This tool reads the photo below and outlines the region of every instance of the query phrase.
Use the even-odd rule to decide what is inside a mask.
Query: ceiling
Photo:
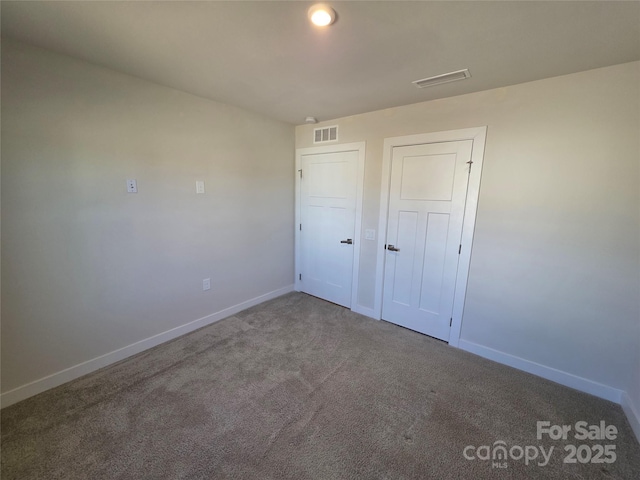
[[[312,2],[233,1],[227,2],[155,1],[1,2],[1,26],[3,35],[200,96],[246,108],[292,124],[301,124],[308,115],[323,120],[494,88],[626,62],[640,60],[640,2],[590,1],[443,2],[421,1],[380,1],[330,2],[339,15],[335,25],[322,29],[309,24],[306,13]],[[470,79],[423,89],[416,88],[411,81],[466,68],[472,73]]]

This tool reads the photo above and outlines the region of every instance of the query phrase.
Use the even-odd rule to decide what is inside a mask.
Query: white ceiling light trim
[[[311,22],[315,25],[321,27],[331,25],[335,21],[336,15],[335,11],[328,5],[320,3],[312,6],[308,11],[308,16]]]
[[[424,79],[418,80],[411,82],[419,88],[424,88],[450,82],[467,79],[471,77],[470,73],[468,69],[460,70],[439,75],[430,77]]]

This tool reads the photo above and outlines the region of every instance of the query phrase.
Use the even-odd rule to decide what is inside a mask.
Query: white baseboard
[[[640,443],[640,405],[634,405],[632,401],[627,392],[623,392],[621,404],[622,408],[637,439]]]
[[[290,292],[295,288],[292,284],[206,316],[108,353],[55,373],[8,391],[0,395],[0,404],[3,408],[92,372],[173,339],[228,317],[246,309]]]
[[[623,391],[600,383],[518,357],[487,347],[461,339],[460,340],[457,347],[486,358],[567,386],[619,404],[621,403]]]
[[[373,308],[364,307],[360,305],[356,305],[356,306],[352,308],[352,311],[359,314],[378,320],[380,318],[376,316]]]

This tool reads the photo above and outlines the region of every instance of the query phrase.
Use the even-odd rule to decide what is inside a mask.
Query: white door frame
[[[486,138],[487,126],[447,131],[388,138],[384,139],[379,224],[378,249],[375,288],[374,311],[376,318],[382,319],[382,302],[385,259],[385,253],[384,246],[386,242],[389,204],[392,152],[394,147],[453,141],[473,140],[471,159],[473,163],[470,174],[465,207],[462,234],[462,246],[458,266],[458,274],[456,280],[452,321],[449,344],[457,347],[459,342],[466,289],[471,256],[471,249],[475,224],[480,183]]]
[[[301,209],[300,180],[300,171],[302,167],[302,155],[340,153],[354,151],[358,152],[355,223],[354,242],[354,252],[352,279],[351,310],[355,311],[357,304],[359,277],[359,267],[362,236],[361,235],[365,156],[365,142],[356,142],[352,143],[303,148],[296,149],[295,172],[296,177],[295,186],[295,266],[294,289],[299,292],[303,289],[299,279],[301,263],[300,240]]]

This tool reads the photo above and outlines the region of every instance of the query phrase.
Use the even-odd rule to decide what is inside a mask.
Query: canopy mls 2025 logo
[[[616,459],[616,445],[611,442],[617,438],[618,430],[615,425],[608,425],[602,420],[597,424],[590,424],[585,421],[579,421],[572,425],[553,425],[548,421],[538,421],[536,425],[536,439],[555,442],[572,440],[578,442],[589,441],[590,443],[572,443],[564,445],[562,462],[569,464],[573,463],[594,464],[614,463]],[[477,446],[469,445],[463,448],[463,455],[466,460],[491,462],[491,468],[508,469],[508,461],[523,461],[525,465],[534,464],[541,467],[547,466],[551,460],[557,445],[515,445],[509,446],[504,440],[497,440],[491,445],[485,445]],[[591,443],[595,441],[599,441],[604,443]]]

